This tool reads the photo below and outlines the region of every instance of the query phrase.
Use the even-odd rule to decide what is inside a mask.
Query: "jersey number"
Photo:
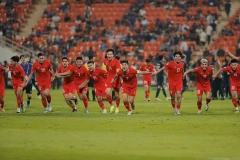
[[[177,68],[177,73],[181,72],[180,71],[180,68]]]

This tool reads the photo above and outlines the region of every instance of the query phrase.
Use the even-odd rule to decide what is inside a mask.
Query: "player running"
[[[230,86],[232,97],[232,102],[235,108],[235,112],[237,113],[238,111],[239,113],[238,102],[237,98],[240,98],[240,65],[238,65],[238,61],[236,59],[232,59],[230,63],[230,66],[225,67],[220,69],[212,76],[214,80],[216,78],[218,74],[222,71],[224,72],[228,72],[230,75],[230,80],[231,88]]]
[[[20,64],[24,71],[26,76],[25,78],[28,79],[26,78],[30,75],[32,68],[32,64],[28,62],[26,62],[26,58],[25,55],[21,55],[20,57],[21,63],[22,64]],[[27,98],[27,107],[30,107],[31,103],[32,93],[32,80],[30,80],[28,84],[23,88],[23,92],[22,92],[23,94],[24,90],[26,90]],[[23,95],[22,96],[23,98]]]
[[[38,62],[37,60],[33,65],[32,71],[31,72],[26,83],[25,84],[26,87],[32,77],[34,72],[36,72],[36,77],[37,83],[41,93],[41,97],[42,103],[44,107],[44,113],[50,112],[52,111],[51,100],[50,90],[51,88],[51,82],[55,79],[55,75],[53,70],[52,65],[50,61],[45,59],[43,53],[39,53],[37,54],[38,58]],[[52,77],[50,76],[51,74],[52,76]]]
[[[111,83],[111,81],[119,70],[121,69],[120,61],[115,58],[114,57],[114,50],[112,49],[107,49],[106,52],[106,57],[104,61],[104,65],[106,66],[107,73],[106,86],[107,84],[106,93],[106,97],[109,102],[111,106],[110,108],[110,112],[111,114],[114,110],[114,106],[112,100],[112,94],[111,89],[114,89],[115,93],[116,101],[116,106],[115,113],[117,113],[119,112],[120,96],[119,98],[120,86],[120,79],[118,79],[114,82],[116,83]]]
[[[150,74],[146,74],[148,75],[143,75],[142,78],[143,83],[145,91],[145,101],[150,101],[150,90],[152,79],[152,75]],[[155,72],[155,68],[153,64],[152,65],[150,59],[146,59],[146,63],[142,65],[141,64],[140,71]]]
[[[3,73],[8,71],[5,67],[1,66],[0,67],[0,108],[1,112],[5,112],[4,106],[4,102],[5,88],[4,74],[6,73]]]
[[[76,60],[76,64],[72,66],[71,70],[66,71],[68,72],[59,73],[58,75],[63,76],[69,75],[73,75],[74,76],[74,80],[75,90],[76,90],[79,97],[83,102],[85,107],[85,113],[88,113],[88,99],[87,97],[88,85],[87,85],[89,81],[88,73],[88,69],[83,65],[83,61],[82,57],[77,57]],[[74,102],[77,103],[77,102],[78,101]]]
[[[161,90],[162,89],[163,94],[166,100],[169,100],[169,97],[168,99],[164,86],[165,88],[164,83],[164,71],[159,72],[156,76],[157,82],[157,89],[155,99],[156,101],[160,101],[160,99],[158,97]],[[157,71],[158,70],[161,69],[164,65],[162,59],[163,61],[163,55],[160,55],[159,57],[159,61],[157,63],[155,67]]]
[[[132,68],[130,68],[127,60],[123,60],[122,62],[121,60],[122,68],[123,69],[120,69],[111,81],[111,83],[115,83],[116,80],[120,77],[121,77],[123,81],[122,88],[122,93],[124,105],[128,111],[127,115],[131,115],[132,114],[132,110],[136,109],[135,108],[134,100],[136,95],[137,87],[137,74],[151,74],[151,72],[145,71],[138,71]],[[131,109],[129,104],[129,103],[131,104]]]
[[[88,61],[88,70],[89,70],[88,74],[89,78],[93,79],[95,91],[99,106],[102,108],[102,113],[107,113],[107,109],[106,111],[103,101],[103,97],[106,97],[106,85],[105,83],[106,79],[107,71],[104,70],[100,68],[96,68],[94,62],[92,61]],[[88,80],[87,79],[85,83],[84,81],[84,84],[87,83]],[[111,105],[110,101],[109,104]]]
[[[208,67],[208,60],[204,59],[203,59],[199,62],[201,62],[201,66],[198,67],[187,71],[184,74],[184,78],[188,73],[192,72],[196,73],[197,77],[196,82],[197,98],[198,98],[197,104],[198,108],[198,114],[201,114],[202,112],[201,108],[202,106],[202,97],[203,91],[206,95],[206,103],[205,110],[208,111],[209,107],[208,105],[211,100],[211,87],[210,80],[212,73],[212,69],[209,65]]]
[[[24,85],[25,73],[21,66],[18,63],[20,59],[18,56],[15,56],[11,57],[11,64],[9,66],[9,70],[11,73],[12,80],[12,84],[15,94],[17,98],[17,113],[20,113],[20,107],[22,110],[22,112],[25,112],[25,109],[23,104],[22,93],[23,87]]]
[[[57,76],[55,77],[62,77],[64,78],[63,87],[63,93],[66,103],[72,108],[72,112],[76,112],[77,110],[76,106],[70,101],[73,100],[74,100],[76,105],[77,101],[77,99],[74,94],[75,91],[74,76],[73,74],[69,75],[61,75],[61,73],[63,73],[70,72],[72,69],[72,65],[69,64],[69,61],[67,57],[63,57],[62,60],[62,64],[58,69],[55,75]]]
[[[176,115],[180,115],[181,100],[182,100],[181,96],[183,81],[184,64],[181,60],[182,54],[180,51],[178,51],[174,53],[174,60],[169,62],[156,72],[153,74],[157,74],[164,70],[167,70],[168,72],[168,76],[169,88],[171,99],[171,103],[174,110],[174,114]],[[176,97],[176,101],[175,99]]]

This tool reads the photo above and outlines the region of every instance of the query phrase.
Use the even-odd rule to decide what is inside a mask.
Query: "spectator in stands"
[[[36,32],[36,36],[39,37],[42,35],[40,28],[38,28],[38,30]]]
[[[43,18],[48,18],[49,14],[46,8],[43,13]]]
[[[212,14],[211,14],[209,10],[206,17],[206,19],[209,25],[210,24],[213,22],[214,18]]]
[[[55,24],[55,22],[59,22],[61,19],[58,15],[54,15],[52,18],[52,20]]]
[[[87,20],[91,18],[92,14],[92,12],[90,11],[91,10],[87,8],[84,13],[84,18]]]
[[[65,13],[69,13],[70,9],[69,6],[70,8],[70,3],[66,0],[66,1],[61,3],[59,7],[59,11],[61,11]]]
[[[189,48],[186,40],[184,39],[182,39],[180,46],[180,50],[184,52],[186,52],[188,49]]]
[[[228,0],[225,4],[225,10],[227,17],[227,19],[229,19],[229,15],[231,10],[231,4]]]
[[[75,32],[80,33],[78,32],[82,32],[83,29],[82,28],[81,24],[78,24],[75,30]]]
[[[141,26],[145,28],[147,27],[149,23],[147,19],[144,17],[143,17],[141,21]]]
[[[87,55],[88,57],[88,52],[86,48],[84,48],[81,53],[81,55],[86,57]]]
[[[30,37],[35,37],[36,35],[36,30],[35,32],[34,28],[31,29]]]
[[[82,22],[82,18],[80,14],[76,16],[75,24],[76,23],[77,24],[81,24]]]
[[[48,15],[48,18],[51,18],[55,15],[57,14],[55,13],[52,9]]]
[[[103,39],[100,45],[100,47],[99,47],[102,52],[105,52],[107,49],[106,41],[104,40]]]
[[[200,40],[201,46],[205,46],[207,38],[207,36],[205,32],[206,31],[202,31],[200,34]]]
[[[95,52],[93,51],[92,47],[90,47],[88,52],[88,56],[93,56],[94,57],[95,56]]]
[[[189,28],[189,26],[185,23],[184,25],[183,23],[182,30],[183,34],[184,32],[188,32]]]
[[[211,40],[213,29],[211,25],[209,23],[208,26],[206,28],[206,32],[208,43],[209,46]]]
[[[74,23],[70,28],[70,33],[75,33],[76,27]]]
[[[210,52],[209,52],[208,48],[205,48],[204,53],[203,51],[203,56],[206,57],[211,56]]]
[[[67,14],[69,13],[66,13],[64,19],[65,24],[66,23],[71,21],[71,19],[69,15]]]
[[[222,57],[225,56],[225,51],[223,50],[221,44],[220,47],[218,51],[217,50],[217,55],[218,57]]]

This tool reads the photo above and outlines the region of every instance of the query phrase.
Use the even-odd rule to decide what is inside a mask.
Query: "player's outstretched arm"
[[[27,85],[32,78],[34,72],[32,70],[31,72],[27,78],[26,83],[25,81],[24,87],[27,86]],[[37,82],[37,81],[36,80],[36,82]]]
[[[145,75],[146,74],[153,74],[153,72],[145,71],[138,71],[137,74]]]
[[[221,67],[216,73],[212,75],[213,81],[217,76],[222,70]]]
[[[184,78],[188,73],[193,72],[193,69],[189,69],[191,70],[187,70],[183,75]]]
[[[119,76],[118,77],[117,73],[111,81],[111,83],[114,83]]]
[[[234,59],[239,60],[239,57],[236,56],[231,53],[230,52],[228,49],[225,49],[225,51],[230,57]]]
[[[153,73],[152,74],[152,75],[156,75],[162,71],[165,70],[165,66],[162,67],[162,68],[157,71]]]
[[[82,89],[83,88],[88,84],[89,80],[88,78],[87,80],[85,80],[80,86],[79,84],[79,89]]]
[[[55,75],[57,78],[62,77],[67,77],[71,76],[72,73],[69,69],[68,71],[60,73],[56,72]]]
[[[51,79],[52,83],[55,78],[55,74],[53,68],[51,67],[49,71],[50,71],[51,75],[52,75]]]

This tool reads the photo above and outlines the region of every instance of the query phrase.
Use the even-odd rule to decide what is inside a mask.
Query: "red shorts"
[[[102,87],[100,88],[95,88],[95,91],[96,97],[101,97],[99,96],[103,97],[106,97],[106,87]]]
[[[240,86],[235,85],[231,85],[231,92],[232,92],[236,91],[239,95],[240,93]]]
[[[151,84],[152,80],[150,79],[143,79],[143,85],[151,86]]]
[[[47,89],[51,89],[51,83],[47,83],[45,84],[38,84],[38,85],[40,92],[42,92],[46,90]]]
[[[130,96],[135,96],[136,95],[137,87],[138,86],[134,87],[123,87],[122,90],[122,94],[126,94]]]
[[[196,87],[197,95],[198,96],[202,96],[203,92],[206,94],[207,92],[211,92],[211,87],[209,86],[205,88],[201,87]]]
[[[120,83],[120,79],[118,79],[114,82],[116,83],[111,83],[111,80],[109,79],[106,80],[106,85],[107,87],[105,88],[112,88],[117,92],[119,92],[121,87]]]
[[[169,84],[169,89],[171,97],[174,96],[177,91],[182,92],[182,84],[180,84],[176,86],[170,86]]]
[[[5,86],[4,85],[0,85],[0,98],[3,98],[5,93]]]
[[[13,83],[13,87],[15,94],[17,92],[18,88],[23,88],[23,81],[22,83],[14,84]]]
[[[74,94],[75,90],[75,86],[74,83],[69,83],[71,84],[64,84],[63,87],[63,94]]]
[[[75,84],[75,89],[79,96],[80,95],[81,95],[83,91],[87,92],[88,91],[88,87],[87,84],[84,88],[80,89],[79,90],[79,85],[77,84]]]

